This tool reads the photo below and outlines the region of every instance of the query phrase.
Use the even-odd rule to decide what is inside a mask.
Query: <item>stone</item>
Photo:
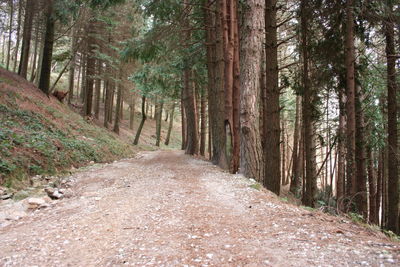
[[[4,194],[0,196],[0,198],[1,200],[5,200],[9,199],[13,197],[13,194],[11,193],[7,194]]]
[[[47,203],[46,202],[43,198],[29,198],[27,201],[28,205],[28,209],[36,209],[46,206]]]
[[[64,197],[64,195],[56,188],[48,187],[44,189],[44,190],[51,199],[60,199]]]
[[[59,189],[59,191],[62,195],[63,193],[63,197],[68,198],[74,197],[72,196],[74,195],[72,190],[71,189],[61,188],[63,189]]]

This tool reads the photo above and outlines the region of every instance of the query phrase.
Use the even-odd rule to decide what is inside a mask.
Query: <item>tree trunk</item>
[[[347,152],[346,156],[347,164],[346,171],[347,183],[346,187],[347,191],[346,195],[352,199],[357,191],[355,156],[355,149],[356,145],[355,140],[356,125],[355,120],[355,59],[354,36],[354,5],[353,0],[346,0],[346,13],[347,17],[346,22],[346,34],[345,38],[346,54],[345,63],[346,61],[346,90],[347,100],[346,105],[347,125],[346,130]]]
[[[161,101],[156,103],[156,139],[156,146],[160,146],[161,135],[162,121],[162,115],[163,105],[163,101],[161,98]]]
[[[131,99],[130,112],[130,118],[129,127],[132,131],[134,126],[135,110],[135,105],[136,99],[135,95],[132,95]]]
[[[26,0],[25,10],[25,14],[23,30],[23,37],[21,51],[21,57],[18,72],[19,75],[26,79],[27,78],[27,74],[30,51],[31,34],[32,30],[32,24],[35,7],[35,2],[37,1],[32,1]],[[50,15],[52,11],[52,0],[48,0],[46,1],[50,1],[47,12],[49,16]]]
[[[198,129],[197,116],[193,84],[191,81],[191,77],[192,71],[187,66],[184,72],[184,87],[183,91],[185,96],[183,97],[184,101],[186,120],[186,130],[187,138],[186,142],[187,142],[185,153],[190,155],[194,155],[198,153]]]
[[[376,206],[377,202],[377,181],[374,170],[374,162],[372,150],[370,146],[367,147],[367,153],[368,169],[368,173],[369,195],[369,212],[370,210],[369,218],[369,222],[372,224],[378,225],[379,223],[379,219]]]
[[[365,149],[364,118],[362,104],[362,94],[360,86],[356,86],[356,104],[355,108],[356,114],[356,148],[355,152],[356,168],[357,168],[356,172],[357,176],[356,180],[357,184],[357,191],[356,195],[355,200],[357,207],[358,212],[366,219],[368,218],[368,212],[367,191],[366,182],[367,176],[366,172],[365,155]]]
[[[142,119],[136,134],[133,144],[136,145],[138,144],[141,133],[142,130],[145,122],[147,118],[145,110],[146,104],[145,105],[146,99],[146,97],[144,96],[142,96],[142,106],[141,104]]]
[[[338,205],[338,209],[342,211],[344,210],[343,204],[345,193],[345,163],[346,155],[345,151],[346,147],[345,146],[346,134],[345,130],[346,126],[345,110],[345,101],[343,91],[342,89],[339,89],[339,96],[338,94],[339,102],[339,117],[338,140],[337,148],[338,152],[338,165],[337,170],[336,193],[336,197]]]
[[[101,87],[101,78],[100,78],[102,74],[102,64],[101,60],[97,60],[96,69],[97,67],[97,77],[95,81],[95,99],[94,108],[95,118],[98,119],[99,119],[100,107]]]
[[[297,95],[296,98],[296,104],[295,125],[293,139],[293,144],[292,161],[293,161],[292,168],[292,173],[290,186],[290,190],[294,195],[298,194],[301,189],[301,179],[300,181],[301,175],[298,166],[300,163],[298,159],[299,159],[299,142],[301,130],[301,96]]]
[[[265,92],[266,100],[263,123],[265,126],[265,133],[264,161],[265,163],[264,178],[263,184],[271,191],[278,195],[280,194],[281,174],[280,165],[281,161],[280,148],[280,114],[279,97],[280,93],[278,84],[277,39],[276,12],[276,0],[266,0],[265,26],[266,28],[266,46],[265,50],[266,56],[266,85]]]
[[[17,68],[18,60],[18,55],[21,36],[20,35],[21,23],[22,13],[22,9],[23,1],[21,0],[19,1],[18,2],[18,13],[17,26],[16,41],[16,45],[14,53],[14,61],[13,72],[16,72]]]
[[[170,117],[169,115],[170,120],[168,129],[167,136],[165,141],[165,145],[167,145],[168,147],[170,140],[171,133],[173,126],[174,117],[175,105],[175,101],[172,105],[170,112]]]
[[[122,92],[123,90],[121,82],[120,81],[117,87],[117,101],[115,111],[115,115],[114,126],[113,131],[118,134],[119,134],[119,129],[120,117],[121,113],[120,111],[120,107],[122,104]]]
[[[226,111],[225,104],[225,64],[224,51],[223,22],[225,13],[222,12],[221,6],[224,5],[224,0],[217,0],[216,2],[217,12],[215,18],[216,25],[215,30],[215,79],[214,86],[215,84],[214,101],[210,102],[210,108],[212,104],[213,117],[209,120],[212,124],[212,162],[224,169],[228,169],[229,165],[226,148],[226,137],[225,120],[226,116],[225,109]]]
[[[388,152],[387,156],[388,160],[388,211],[387,213],[388,217],[387,228],[392,231],[398,234],[399,232],[399,199],[398,154],[398,136],[397,105],[396,65],[394,35],[394,25],[392,12],[393,8],[391,1],[388,1],[389,14],[388,18],[384,23],[384,28],[386,40],[387,73],[387,96],[388,118],[387,126],[388,138]]]
[[[187,129],[186,122],[186,118],[184,104],[183,96],[183,92],[182,90],[181,103],[181,115],[182,135],[182,144],[181,149],[184,150],[186,149],[187,142],[187,138],[186,129]]]
[[[39,82],[39,87],[45,94],[49,94],[50,85],[51,67],[53,50],[54,38],[54,32],[55,28],[53,14],[53,0],[47,0],[46,23],[46,31],[44,43],[43,54],[40,77]]]
[[[206,106],[207,104],[206,99],[206,95],[204,91],[201,95],[201,101],[200,114],[201,119],[200,132],[200,155],[203,156],[205,155],[206,137],[207,125]]]
[[[11,49],[12,39],[13,25],[14,7],[14,5],[13,0],[9,0],[10,11],[9,24],[8,44],[7,57],[6,64],[6,68],[8,71],[10,67]]]
[[[214,3],[212,0],[207,0],[209,1],[204,1],[204,19],[206,31],[206,38],[205,43],[206,49],[207,67],[208,85],[207,83],[208,106],[208,121],[209,141],[208,139],[209,154],[210,160],[212,157],[212,142],[211,138],[212,134],[215,130],[216,125],[215,122],[214,117],[217,111],[216,98],[217,90],[215,85],[216,57],[216,51],[215,18],[214,7],[210,5]]]
[[[72,30],[71,49],[72,55],[72,59],[70,64],[69,73],[69,88],[68,101],[68,105],[69,103],[70,105],[74,95],[74,87],[75,75],[76,55],[76,44],[77,40],[76,35],[76,29],[73,28]]]
[[[86,80],[85,95],[84,116],[92,116],[93,90],[95,70],[95,39],[93,35],[95,34],[95,29],[96,25],[95,20],[92,16],[89,20],[88,27],[86,31],[87,33],[87,51],[88,53],[86,63]],[[118,86],[118,94],[120,94],[120,86]],[[118,119],[120,114],[118,110]],[[119,105],[116,106],[119,107]]]
[[[301,43],[301,47],[303,63],[303,68],[302,79],[304,96],[303,99],[303,106],[302,110],[303,114],[304,140],[305,166],[305,190],[302,201],[305,206],[315,207],[316,196],[317,192],[316,161],[315,134],[313,116],[314,104],[314,93],[309,80],[309,71],[308,42],[309,44],[308,30],[309,8],[307,0],[301,0],[301,32],[302,38]]]

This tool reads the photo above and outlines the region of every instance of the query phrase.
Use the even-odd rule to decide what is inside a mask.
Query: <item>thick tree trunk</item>
[[[390,11],[388,18],[384,23],[384,28],[386,40],[387,71],[387,96],[388,118],[387,128],[388,136],[388,156],[387,154],[388,162],[388,211],[387,213],[388,217],[387,228],[392,231],[398,234],[399,232],[399,189],[398,156],[398,141],[397,98],[396,71],[396,64],[394,34],[394,27],[391,1],[388,1],[388,7]]]
[[[264,161],[265,163],[264,178],[263,184],[271,191],[278,195],[280,194],[281,174],[280,165],[281,161],[280,148],[280,116],[279,95],[280,95],[278,83],[278,67],[276,14],[276,0],[266,0],[266,8],[265,19],[266,35],[265,39],[266,43],[266,84],[265,92],[266,100],[263,123],[265,126],[265,133]]]
[[[147,118],[145,110],[146,104],[145,105],[146,99],[146,97],[144,96],[142,96],[142,106],[141,104],[142,119],[138,129],[136,133],[136,135],[133,144],[136,145],[138,144],[141,133],[142,130],[145,122]]]
[[[229,165],[226,148],[226,140],[225,117],[226,119],[225,106],[225,75],[224,40],[223,33],[224,31],[223,26],[224,14],[221,8],[224,4],[224,0],[216,0],[217,13],[215,19],[215,59],[215,83],[214,101],[210,102],[212,106],[213,115],[211,120],[212,124],[212,162],[224,169],[228,169]]]
[[[346,56],[345,60],[346,64],[346,94],[347,98],[346,107],[347,123],[346,132],[347,152],[346,156],[347,164],[346,171],[347,183],[346,187],[347,191],[346,195],[351,199],[354,197],[357,191],[355,156],[355,149],[356,145],[355,138],[356,129],[355,116],[355,59],[354,36],[354,4],[353,0],[346,0],[346,34],[345,38],[346,44]]]
[[[55,24],[53,16],[53,0],[47,0],[46,25],[46,31],[44,43],[43,54],[40,77],[39,82],[39,87],[45,94],[49,94],[50,84],[51,68],[53,49]]]
[[[27,74],[30,51],[31,34],[32,30],[32,24],[36,1],[30,1],[26,0],[25,10],[25,14],[23,30],[23,37],[21,51],[21,57],[18,72],[19,75],[26,79],[27,78]],[[52,12],[52,1],[48,0],[50,5],[48,8],[47,13]]]
[[[305,174],[305,186],[303,185],[305,189],[302,200],[303,204],[311,207],[315,207],[316,196],[317,192],[316,161],[315,134],[313,116],[314,104],[314,93],[309,80],[309,69],[308,42],[309,44],[308,30],[309,8],[307,0],[301,0],[301,33],[302,35],[301,46],[303,65],[302,79],[304,96],[303,99],[303,106],[302,110],[303,114],[304,140]]]
[[[186,142],[187,142],[185,153],[190,155],[194,155],[198,153],[198,140],[199,142],[198,133],[198,128],[196,107],[195,100],[193,84],[191,81],[191,77],[192,71],[187,67],[184,71],[184,101],[186,120],[186,130],[187,138]]]
[[[346,147],[345,145],[346,135],[345,127],[346,129],[345,107],[345,101],[343,91],[342,89],[339,89],[339,96],[338,94],[339,102],[339,117],[338,140],[337,148],[338,152],[338,161],[336,187],[336,197],[338,205],[338,209],[343,211],[344,209],[343,203],[345,195],[345,163],[346,155],[345,151]]]
[[[170,138],[173,126],[174,117],[175,105],[175,101],[172,105],[170,112],[170,114],[169,118],[170,120],[167,134],[165,142],[165,146],[166,145],[168,146],[170,142]]]
[[[242,18],[240,48],[241,46],[240,61],[241,65],[240,76],[240,86],[241,90],[240,99],[240,136],[240,172],[247,177],[251,177],[259,181],[263,179],[262,156],[262,151],[259,128],[258,117],[258,100],[260,93],[261,70],[262,58],[262,48],[264,17],[264,0],[250,0],[243,10]]]
[[[357,85],[356,90],[356,104],[355,108],[356,114],[356,143],[355,158],[356,162],[357,186],[357,194],[355,200],[357,207],[358,212],[367,220],[368,214],[367,189],[366,185],[367,179],[365,159],[366,159],[365,150],[365,136],[364,131],[365,131],[363,110],[362,105],[362,96],[361,87]]]
[[[378,225],[379,223],[379,219],[376,206],[377,202],[377,181],[375,173],[374,162],[374,160],[372,150],[370,146],[367,147],[367,151],[368,173],[369,195],[369,222],[372,224]]]
[[[290,187],[290,192],[291,192],[296,195],[300,192],[301,188],[301,174],[299,171],[298,165],[300,164],[299,159],[298,161],[299,155],[298,157],[299,151],[299,144],[301,129],[301,96],[297,95],[299,96],[296,96],[296,104],[295,125],[293,139],[293,143],[292,162],[293,160],[292,169],[292,173]]]

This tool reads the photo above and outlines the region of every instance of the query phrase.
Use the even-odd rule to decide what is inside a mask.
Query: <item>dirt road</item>
[[[73,175],[75,197],[61,200],[54,206],[37,211],[0,229],[0,266],[219,266],[400,266],[399,246],[380,234],[367,230],[344,219],[306,210],[283,202],[270,193],[251,188],[252,182],[239,175],[228,175],[209,163],[186,156],[181,152],[142,152],[137,158],[89,168]]]

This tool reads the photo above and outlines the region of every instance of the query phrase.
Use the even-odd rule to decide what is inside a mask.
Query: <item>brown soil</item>
[[[62,200],[52,207],[37,211],[0,229],[0,266],[212,266],[399,266],[400,260],[399,245],[390,241],[381,234],[352,223],[341,217],[335,217],[317,212],[311,212],[281,201],[271,193],[250,188],[251,182],[239,175],[229,175],[207,162],[195,159],[175,151],[141,152],[137,158],[100,166],[95,166],[74,175],[74,197]]]

